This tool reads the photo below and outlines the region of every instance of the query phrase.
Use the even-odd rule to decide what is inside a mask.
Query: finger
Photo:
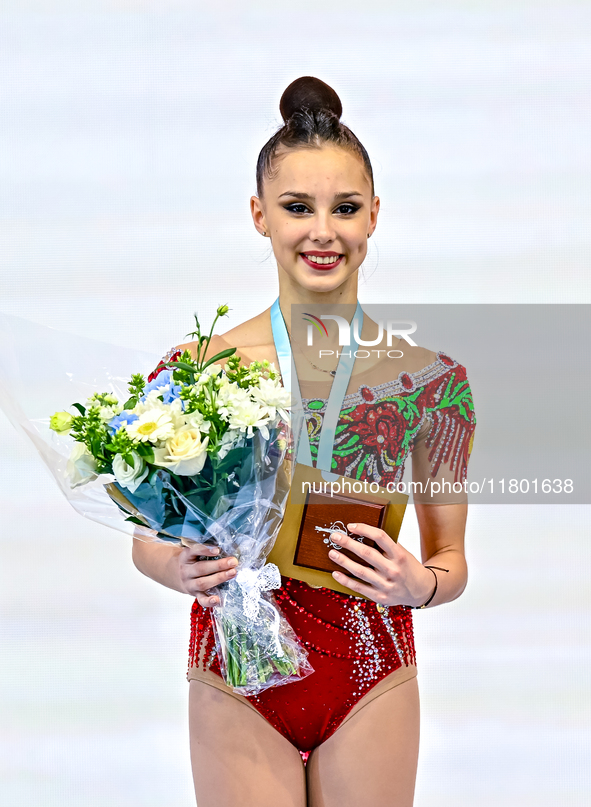
[[[380,580],[379,576],[372,568],[364,566],[354,561],[336,550],[332,550],[328,553],[330,559],[340,565],[354,576],[358,577],[379,588]]]
[[[330,535],[332,542],[354,553],[362,558],[374,568],[382,572],[387,572],[387,564],[383,554],[375,548],[367,545],[342,533],[334,533]]]
[[[220,554],[220,550],[217,546],[209,544],[192,543],[188,546],[184,546],[181,554],[183,555],[187,562],[192,562],[199,556],[205,556],[205,555],[214,557]]]
[[[380,602],[383,594],[377,590],[372,586],[354,579],[341,572],[333,572],[332,575],[337,582],[346,587],[359,594],[367,597],[375,602]]]
[[[233,556],[228,558],[222,558],[218,560],[213,560],[198,561],[188,564],[185,573],[188,579],[193,579],[211,575],[217,572],[224,571],[234,568],[238,565],[238,560]]]
[[[198,592],[207,592],[208,589],[213,588],[235,577],[236,573],[236,569],[230,569],[230,570],[217,573],[212,575],[208,575],[190,579],[185,584],[185,586],[195,597]]]
[[[219,604],[219,597],[214,595],[214,596],[199,592],[196,593],[196,598],[200,605],[205,608],[212,607]]]
[[[349,532],[366,537],[374,541],[383,551],[386,556],[390,559],[397,559],[398,544],[386,533],[382,529],[361,523],[354,523],[346,525]]]

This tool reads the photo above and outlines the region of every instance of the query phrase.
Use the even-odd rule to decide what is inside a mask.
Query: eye
[[[292,213],[299,214],[305,214],[306,212],[310,212],[308,207],[304,204],[300,202],[285,205],[285,209]]]
[[[343,215],[352,215],[358,211],[359,207],[351,203],[345,203],[340,205],[335,211],[335,213]]]

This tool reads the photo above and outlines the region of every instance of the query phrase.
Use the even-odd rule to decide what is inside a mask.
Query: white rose
[[[144,461],[135,451],[131,451],[131,455],[133,462],[132,466],[127,464],[122,455],[118,454],[113,458],[113,472],[117,480],[121,486],[126,488],[133,494],[139,486],[144,480],[148,474],[149,470],[145,465]]]
[[[165,448],[154,449],[154,464],[162,467],[174,473],[184,476],[193,476],[201,472],[207,456],[208,436],[201,440],[201,434],[198,429],[186,428],[167,440]]]
[[[66,466],[66,472],[70,486],[73,488],[85,484],[97,476],[97,464],[95,459],[84,444],[76,442],[72,450]]]
[[[130,438],[137,441],[156,443],[160,440],[164,441],[173,436],[174,432],[174,427],[173,420],[169,411],[170,407],[163,408],[165,409],[153,408],[149,409],[140,414],[137,420],[132,423],[125,426]]]

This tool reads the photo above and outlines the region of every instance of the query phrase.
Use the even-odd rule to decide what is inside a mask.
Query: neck
[[[351,316],[357,303],[357,271],[339,287],[331,291],[321,292],[306,289],[298,284],[280,268],[279,273],[279,299],[281,310],[289,332],[291,333],[291,305],[298,304],[347,305],[352,305]]]

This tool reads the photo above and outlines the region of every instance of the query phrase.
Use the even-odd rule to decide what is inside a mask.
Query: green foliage
[[[98,474],[112,472],[112,457],[105,455],[105,446],[110,440],[110,435],[106,426],[101,419],[98,408],[91,406],[84,414],[73,418],[71,435],[75,441],[84,444],[96,460]]]
[[[124,404],[123,408],[127,410],[132,409],[139,401],[143,394],[146,382],[144,376],[138,373],[132,375],[130,383],[128,385],[128,390],[131,396]]]

